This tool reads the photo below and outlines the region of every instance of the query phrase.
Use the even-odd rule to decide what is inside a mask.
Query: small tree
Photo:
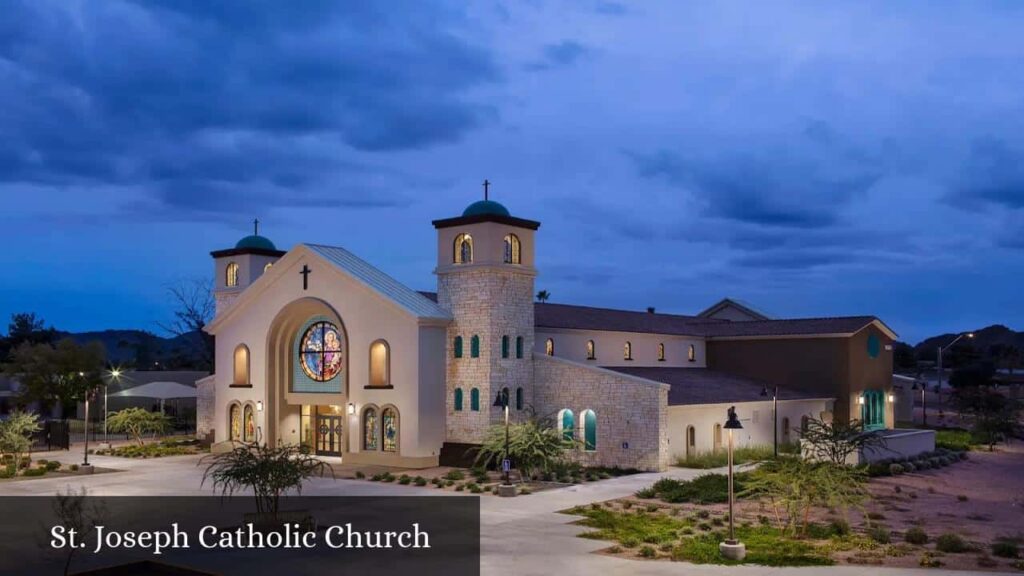
[[[541,303],[546,303],[550,297],[550,292],[546,290],[540,290],[536,295],[537,301]]]
[[[69,530],[74,530],[80,540],[84,542],[88,540],[97,527],[104,524],[108,516],[108,512],[103,502],[94,498],[89,500],[87,490],[83,485],[80,492],[75,492],[70,486],[65,493],[57,492],[53,507],[54,511],[62,526]],[[64,571],[65,576],[69,573],[70,565],[75,554],[80,548],[73,546],[67,546],[66,551],[67,557],[65,562]]]
[[[110,413],[108,417],[108,429],[114,432],[121,432],[126,433],[133,437],[140,446],[144,444],[143,435],[147,433],[161,434],[170,426],[170,419],[164,414],[157,412],[150,412],[141,408],[133,407]]]
[[[248,488],[253,490],[258,513],[277,516],[280,497],[293,490],[300,494],[303,481],[316,475],[323,476],[326,470],[334,477],[332,468],[296,445],[282,445],[272,448],[265,445],[241,445],[228,452],[208,455],[199,462],[207,465],[202,482],[211,480],[215,491],[220,491],[223,496],[229,496]]]
[[[839,422],[827,422],[813,418],[809,418],[805,429],[799,433],[805,454],[813,459],[828,461],[836,464],[846,465],[849,455],[869,449],[886,449],[886,440],[879,431],[865,431],[863,423],[858,420],[852,420],[847,423]]]
[[[961,412],[970,416],[973,423],[973,437],[980,443],[987,445],[991,451],[996,443],[1002,441],[1017,433],[1019,425],[1020,402],[1003,394],[998,390],[990,386],[957,388],[953,396],[954,403]]]
[[[38,416],[32,413],[16,410],[10,414],[6,420],[0,420],[0,454],[10,454],[14,457],[15,465],[20,462],[22,455],[31,449],[31,435],[41,429]]]
[[[208,371],[213,365],[215,349],[213,336],[203,330],[212,319],[216,310],[211,280],[196,279],[180,281],[167,287],[168,299],[175,304],[173,320],[159,326],[190,344],[198,362],[196,367]]]
[[[543,420],[535,418],[531,418],[522,423],[511,424],[509,430],[509,457],[523,476],[529,478],[536,471],[549,471],[556,464],[564,461],[564,450],[575,446],[576,442],[565,439],[562,432]],[[505,425],[496,425],[490,427],[482,445],[478,448],[475,463],[482,466],[497,465],[505,456]]]
[[[102,385],[101,375],[105,353],[102,343],[92,342],[81,345],[70,339],[61,339],[56,345],[23,343],[12,352],[10,362],[5,368],[5,372],[20,383],[20,402],[25,403],[39,401],[45,404],[59,403],[66,414],[73,412],[77,403],[83,400],[87,392]]]

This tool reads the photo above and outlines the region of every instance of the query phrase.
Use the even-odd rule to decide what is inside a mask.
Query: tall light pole
[[[729,500],[728,504],[729,514],[729,538],[719,545],[721,555],[728,559],[740,561],[745,557],[745,545],[741,543],[735,538],[734,521],[734,505],[735,501],[734,488],[733,456],[734,444],[734,431],[743,428],[736,414],[734,405],[727,410],[727,421],[724,426],[728,433],[728,484]]]
[[[84,395],[85,404],[84,425],[85,440],[84,445],[84,456],[83,467],[88,469],[90,465],[88,461],[89,449],[89,403],[92,390],[87,390]],[[84,379],[85,375],[83,371],[78,373],[79,378]]]
[[[499,489],[499,496],[515,496],[516,492],[515,488],[510,481],[510,470],[511,466],[510,455],[509,393],[508,388],[502,388],[498,393],[493,404],[494,407],[498,407],[503,408],[505,428],[505,442],[504,457],[502,463],[503,481]]]
[[[104,443],[109,444],[107,418],[108,420],[108,395],[109,383],[108,381],[104,388],[104,416],[103,423]],[[110,372],[111,379],[120,383],[120,377],[122,373],[119,368],[113,368]]]
[[[777,458],[779,454],[778,449],[779,448],[778,441],[778,431],[779,427],[778,422],[778,412],[777,408],[778,390],[778,386],[774,385],[772,396],[773,420],[774,433],[773,437],[774,457]],[[768,391],[766,385],[764,385],[761,392],[761,397],[767,397]]]
[[[960,340],[966,336],[968,338],[974,338],[974,332],[960,333],[954,340],[945,346],[938,346],[937,361],[937,366],[938,370],[937,374],[939,395],[941,394],[943,373],[943,353],[950,348]],[[927,414],[923,407],[923,425],[927,426]]]

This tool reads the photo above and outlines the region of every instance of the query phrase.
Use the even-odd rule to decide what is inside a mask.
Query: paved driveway
[[[810,576],[823,573],[840,576],[875,576],[965,574],[957,571],[884,569],[870,566],[848,566],[804,568],[728,567],[694,565],[682,563],[628,560],[592,554],[596,550],[607,547],[609,543],[575,537],[582,529],[570,524],[574,518],[557,512],[578,505],[626,496],[664,476],[691,478],[702,472],[693,470],[673,469],[666,473],[641,474],[537,493],[528,496],[509,499],[487,496],[481,499],[481,565],[484,576],[581,575],[589,576],[732,575]],[[86,486],[92,495],[210,495],[210,487],[200,488],[202,472],[197,455],[144,460],[135,460],[98,456],[91,458],[97,466],[123,469],[120,473],[98,474],[90,477],[54,478],[0,483],[0,495],[51,495],[67,486]],[[306,484],[303,495],[336,495],[353,496],[376,495],[452,495],[449,491],[355,480],[336,480],[315,478]],[[68,463],[79,461],[65,452],[39,456]]]

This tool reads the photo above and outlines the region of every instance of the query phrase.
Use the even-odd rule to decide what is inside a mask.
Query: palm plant
[[[537,293],[536,297],[538,301],[545,304],[550,297],[550,292],[546,290],[542,290]]]

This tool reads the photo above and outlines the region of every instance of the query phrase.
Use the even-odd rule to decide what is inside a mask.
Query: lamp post
[[[950,348],[965,336],[970,339],[974,338],[974,332],[960,333],[954,340],[945,346],[938,346],[937,361],[937,370],[938,389],[940,396],[941,394],[943,371],[943,353]],[[927,413],[923,410],[923,425],[927,427]]]
[[[503,408],[505,429],[505,443],[504,456],[502,464],[503,480],[498,489],[499,496],[516,496],[516,488],[511,484],[510,477],[510,470],[511,466],[510,455],[510,435],[509,412],[509,392],[507,388],[503,388],[497,393],[493,406]]]
[[[728,559],[739,561],[745,557],[745,545],[741,543],[735,538],[734,521],[734,505],[735,501],[734,492],[733,454],[734,444],[734,431],[743,428],[736,414],[734,405],[727,410],[727,421],[724,426],[728,433],[728,485],[729,499],[728,503],[729,515],[729,536],[727,540],[720,543],[719,547],[721,555]]]
[[[774,457],[778,459],[778,413],[777,409],[778,387],[776,384],[773,388],[772,397],[773,419],[774,433],[773,437]],[[761,397],[767,397],[768,391],[766,385],[764,385],[761,392]]]
[[[87,390],[84,395],[85,406],[84,421],[84,431],[85,435],[84,448],[84,460],[82,466],[83,472],[92,470],[88,460],[89,450],[89,422],[90,408],[89,410],[90,397],[93,393],[93,390]],[[78,373],[79,378],[84,379],[85,375],[83,371]]]
[[[109,412],[108,411],[108,401],[109,381],[104,387],[104,412],[103,427],[104,441],[109,447],[108,426],[107,421]],[[121,370],[117,368],[113,368],[110,372],[111,379],[120,383],[120,377],[122,374]]]

